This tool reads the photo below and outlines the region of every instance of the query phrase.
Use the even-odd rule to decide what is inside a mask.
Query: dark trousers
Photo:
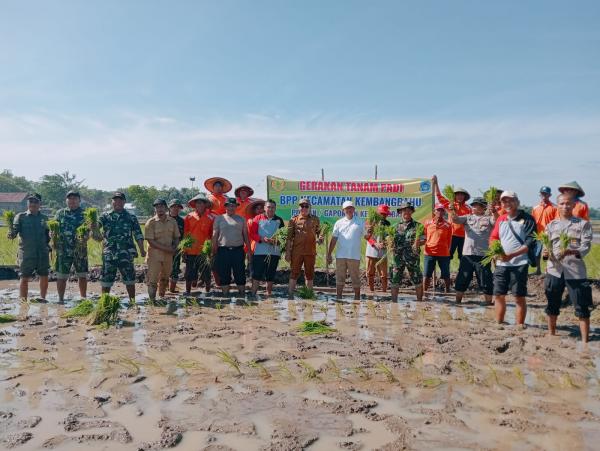
[[[456,236],[453,235],[451,241],[450,256],[450,260],[454,259],[454,254],[457,250],[459,259],[463,257],[462,256],[463,247],[465,239],[464,237]]]
[[[224,247],[222,246],[218,248],[215,261],[215,265],[219,278],[219,286],[230,286],[232,279],[232,271],[235,284],[239,286],[246,284],[245,263],[245,255],[243,246],[235,247]]]
[[[458,292],[465,292],[470,285],[474,272],[476,277],[479,288],[485,295],[493,295],[493,277],[490,264],[482,266],[481,261],[484,257],[483,256],[467,255],[463,255],[461,259],[455,283],[455,290]]]

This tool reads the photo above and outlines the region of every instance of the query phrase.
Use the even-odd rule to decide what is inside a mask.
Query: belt
[[[226,246],[221,246],[217,247],[220,249],[233,250],[239,249],[243,249],[244,246],[242,245],[240,246],[232,246],[234,247]]]

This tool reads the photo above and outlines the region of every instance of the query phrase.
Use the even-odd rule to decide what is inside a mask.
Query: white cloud
[[[304,120],[287,120],[251,114],[238,121],[185,122],[171,117],[124,114],[106,119],[39,113],[23,115],[0,115],[0,150],[3,166],[20,175],[37,178],[44,174],[68,170],[85,179],[88,185],[109,189],[136,183],[144,184],[186,186],[190,175],[196,175],[198,181],[215,174],[229,177],[234,184],[247,183],[256,186],[258,194],[264,194],[266,174],[271,174],[294,179],[317,179],[323,166],[329,179],[367,179],[372,177],[374,164],[378,164],[380,178],[428,176],[436,172],[442,183],[452,183],[463,186],[475,193],[491,184],[517,190],[526,203],[534,203],[539,185],[546,184],[555,187],[558,183],[576,179],[585,187],[590,204],[600,207],[600,185],[598,181],[600,138],[600,117],[545,117],[474,120],[404,121],[385,121],[319,116],[308,117]]]

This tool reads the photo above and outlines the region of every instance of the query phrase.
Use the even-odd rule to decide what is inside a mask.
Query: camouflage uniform
[[[12,227],[8,234],[8,239],[13,239],[19,236],[19,245],[17,257],[17,263],[20,268],[21,277],[32,277],[34,272],[39,276],[48,276],[50,263],[49,260],[49,230],[47,225],[48,217],[42,213],[32,214],[28,211],[16,214]]]
[[[57,274],[57,279],[68,279],[72,267],[74,267],[77,277],[86,277],[88,272],[87,242],[89,235],[88,230],[82,238],[77,237],[77,228],[84,223],[83,209],[80,207],[74,210],[65,208],[58,211],[55,218],[59,223],[59,234],[57,242],[55,270]]]
[[[397,225],[394,237],[394,249],[392,261],[390,268],[390,279],[392,287],[398,287],[402,280],[405,268],[409,272],[410,280],[415,286],[422,282],[422,272],[420,266],[420,252],[414,250],[414,244],[416,236],[416,230],[417,222],[412,219],[408,222],[401,222]]]
[[[102,214],[99,220],[99,225],[102,231],[101,237],[103,241],[101,287],[110,288],[115,281],[117,270],[121,273],[124,285],[135,285],[135,275],[134,260],[138,255],[134,240],[138,241],[144,239],[137,217],[124,210],[120,212],[112,211]],[[96,239],[100,238],[95,236]]]
[[[181,270],[180,271],[181,259],[181,252],[177,252],[173,257],[173,261],[171,274],[170,279],[173,281],[178,281]],[[178,215],[177,217],[173,217],[177,222],[179,232],[182,239],[184,231],[184,219]]]

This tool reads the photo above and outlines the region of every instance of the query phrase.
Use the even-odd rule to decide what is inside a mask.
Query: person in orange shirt
[[[247,205],[244,215],[239,214],[249,219],[246,220],[249,233],[251,229],[254,217],[261,215],[265,212],[265,206],[266,202],[261,199],[253,199],[249,205]],[[251,252],[254,253],[255,245],[256,245],[255,241],[251,240]],[[244,251],[247,253],[247,250]]]
[[[243,217],[248,220],[255,216],[248,216],[247,212],[247,208],[252,202],[251,196],[254,194],[254,190],[250,186],[242,185],[237,187],[234,192],[238,205],[236,209],[235,214]]]
[[[556,218],[558,217],[558,211],[556,206],[550,201],[551,193],[551,188],[547,186],[542,186],[540,189],[540,203],[532,209],[532,216],[534,217],[536,224],[537,232],[540,233],[544,232],[546,225]],[[536,257],[537,265],[535,275],[541,275],[541,261],[542,247],[541,242],[537,241],[536,244]]]
[[[216,215],[221,215],[225,213],[225,204],[228,198],[225,194],[232,190],[232,184],[227,179],[220,177],[213,177],[206,180],[204,183],[205,188],[209,191],[208,199],[211,203],[211,212]]]
[[[207,197],[203,194],[199,194],[193,198],[188,202],[188,206],[195,209],[184,218],[184,237],[189,236],[193,237],[194,241],[190,248],[184,249],[186,266],[185,275],[186,290],[184,295],[190,295],[193,282],[198,280],[199,275],[204,284],[206,292],[210,292],[211,284],[211,265],[210,256],[204,255],[202,251],[205,241],[211,240],[213,232],[213,226],[215,215],[210,211],[211,203]]]
[[[428,220],[424,223],[425,239],[424,266],[423,290],[426,292],[428,288],[437,263],[441,272],[441,276],[445,283],[445,292],[448,293],[450,289],[450,250],[452,239],[452,225],[444,219],[445,207],[442,203],[437,203],[435,207],[433,219]]]
[[[470,199],[470,195],[464,188],[454,188],[455,201],[451,204],[449,200],[444,197],[439,188],[437,177],[435,174],[432,178],[435,192],[439,203],[447,210],[452,210],[458,216],[463,216],[472,214],[472,209],[467,205],[467,201]],[[452,231],[452,237],[450,251],[450,261],[454,256],[455,250],[458,254],[459,259],[462,258],[462,251],[465,239],[465,232],[464,225],[451,223]]]
[[[589,221],[589,208],[587,203],[580,199],[585,196],[585,192],[577,182],[573,181],[559,186],[558,190],[563,194],[567,194],[573,196],[575,200],[575,206],[572,212],[573,216]]]

